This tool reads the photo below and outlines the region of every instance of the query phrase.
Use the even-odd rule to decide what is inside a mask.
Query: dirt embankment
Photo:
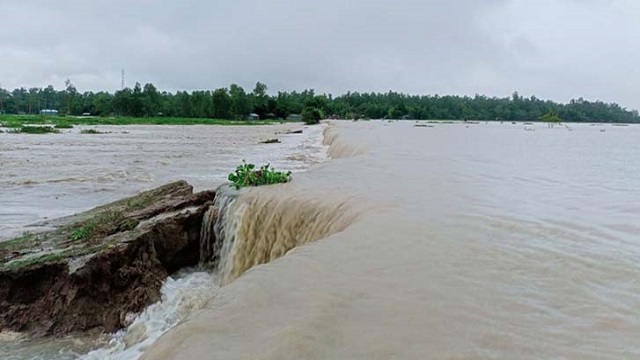
[[[126,315],[140,311],[160,298],[160,288],[166,277],[184,267],[197,265],[199,260],[200,232],[203,215],[214,199],[215,191],[206,191],[194,194],[192,186],[182,180],[83,213],[48,223],[54,230],[36,235],[26,234],[19,238],[0,243],[0,330],[27,332],[35,336],[60,335],[78,331],[95,330],[111,332],[126,326]]]

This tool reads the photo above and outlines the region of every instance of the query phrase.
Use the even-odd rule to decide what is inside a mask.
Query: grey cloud
[[[88,1],[0,0],[0,12],[4,14],[0,29],[3,39],[0,43],[0,82],[5,87],[54,85],[60,88],[67,77],[81,90],[118,89],[121,67],[126,69],[127,82],[152,82],[162,89],[209,89],[235,83],[250,89],[257,80],[267,83],[272,91],[309,88],[336,94],[348,91],[383,91],[392,90],[416,93],[483,94],[505,96],[516,90],[520,93],[564,101],[580,96],[621,102],[625,106],[639,108],[640,102],[635,97],[638,75],[633,59],[640,55],[632,43],[640,27],[628,22],[640,13],[640,7],[630,0],[545,0],[536,2],[523,0],[384,1],[380,0],[324,1],[275,0],[203,1]]]

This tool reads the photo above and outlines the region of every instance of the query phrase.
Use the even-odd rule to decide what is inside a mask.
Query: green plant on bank
[[[117,232],[130,230],[136,227],[138,223],[138,221],[132,219],[126,218],[122,211],[105,211],[74,228],[70,231],[69,239],[74,242],[84,240],[89,240],[98,237],[108,236]]]
[[[36,236],[33,234],[28,232],[24,232],[21,236],[10,240],[0,242],[0,251],[5,250],[12,250],[16,248],[24,247],[28,244],[35,243],[36,241]]]
[[[280,172],[269,168],[270,164],[262,166],[257,170],[254,164],[247,163],[243,159],[243,163],[236,168],[235,172],[228,175],[228,180],[232,182],[236,189],[249,186],[256,186],[280,183],[285,183],[291,181],[291,172]]]
[[[90,230],[90,228],[86,227],[82,227],[74,229],[70,235],[70,239],[73,241],[77,241],[85,239]]]
[[[19,259],[0,265],[0,271],[14,270],[37,264],[51,263],[71,258],[85,255],[98,252],[107,249],[110,245],[106,243],[96,245],[87,247],[76,248],[72,248],[61,251],[52,252],[36,256]]]

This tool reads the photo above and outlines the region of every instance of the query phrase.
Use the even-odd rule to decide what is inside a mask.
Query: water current
[[[0,241],[23,233],[47,229],[32,224],[43,220],[73,214],[174,180],[185,179],[198,190],[213,189],[226,182],[226,177],[243,159],[258,164],[270,163],[276,170],[292,170],[295,177],[310,166],[326,160],[326,146],[322,144],[324,126],[305,127],[296,123],[270,126],[116,126],[80,127],[60,134],[46,135],[2,134],[0,139]],[[212,272],[187,269],[168,279],[162,289],[163,301],[148,308],[141,316],[131,318],[129,328],[117,334],[28,341],[20,334],[0,331],[0,359],[52,359],[56,360],[81,358],[90,359],[135,359],[157,337],[195,309],[200,308],[217,290]],[[79,134],[83,128],[95,128],[106,134],[95,135]],[[282,142],[275,144],[261,144],[260,141],[277,138]],[[303,134],[290,134],[295,130],[303,130]],[[97,347],[96,351],[83,355]]]
[[[387,359],[569,358],[596,359],[640,358],[640,302],[640,189],[634,183],[640,175],[640,127],[583,124],[549,128],[541,124],[427,123],[374,121],[370,122],[335,122],[323,133],[331,159],[297,175],[292,183],[281,186],[251,189],[227,206],[231,221],[226,223],[221,265],[213,273],[198,271],[180,274],[166,283],[164,300],[133,319],[131,327],[106,340],[107,344],[83,358],[133,359],[143,354],[144,359]],[[182,283],[190,283],[186,292],[173,291]]]

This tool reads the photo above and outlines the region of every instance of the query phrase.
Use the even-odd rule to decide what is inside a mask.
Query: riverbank
[[[166,277],[183,268],[197,265],[199,260],[200,234],[202,219],[206,210],[213,202],[215,191],[204,191],[194,195],[193,187],[182,181],[173,183],[67,218],[54,220],[45,225],[53,230],[0,242],[0,330],[27,333],[35,337],[49,335],[57,336],[87,331],[114,332],[127,325],[126,319],[160,299],[160,288]]]

